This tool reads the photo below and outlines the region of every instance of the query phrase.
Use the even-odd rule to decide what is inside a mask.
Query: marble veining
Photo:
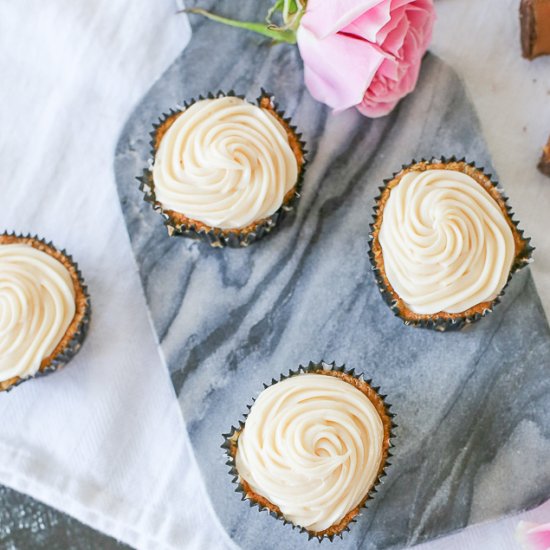
[[[192,42],[149,92],[128,121],[117,147],[115,165],[118,192],[154,326],[170,372],[194,449],[216,513],[230,536],[241,548],[290,549],[317,547],[317,543],[240,501],[228,473],[220,435],[236,423],[266,382],[308,360],[334,360],[368,374],[387,393],[397,415],[396,455],[381,491],[348,534],[333,547],[370,549],[397,548],[432,539],[471,524],[535,506],[550,496],[550,474],[546,467],[550,449],[550,331],[528,268],[517,274],[494,313],[463,332],[442,334],[403,326],[383,302],[370,269],[367,241],[374,197],[383,179],[414,158],[448,155],[466,156],[491,170],[491,162],[469,99],[454,71],[433,55],[426,56],[417,90],[388,117],[371,121],[352,111],[334,116],[305,92],[297,49],[287,45],[272,47],[254,35],[195,18]],[[243,250],[216,250],[203,243],[168,237],[160,217],[143,200],[135,178],[148,163],[150,130],[159,115],[188,98],[222,89],[257,97],[262,86],[270,91],[305,136],[310,162],[297,212],[270,236]],[[240,17],[260,19],[262,7],[251,1],[243,3]],[[221,1],[209,5],[220,12],[230,8]]]

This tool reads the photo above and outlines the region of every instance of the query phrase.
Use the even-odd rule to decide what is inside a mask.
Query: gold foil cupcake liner
[[[269,107],[280,119],[287,130],[295,136],[302,158],[297,181],[294,187],[285,198],[278,210],[268,217],[254,222],[245,228],[233,229],[220,229],[192,220],[184,221],[176,220],[169,210],[164,208],[162,204],[156,199],[152,168],[157,148],[167,124],[171,124],[179,115],[198,101],[206,99],[214,99],[222,97],[236,97],[246,101],[245,96],[236,94],[232,89],[228,92],[219,91],[185,101],[182,107],[162,114],[157,123],[153,125],[151,135],[149,165],[137,179],[140,183],[140,189],[144,195],[144,200],[152,205],[153,210],[162,216],[169,235],[185,237],[206,242],[211,246],[217,248],[229,247],[234,248],[243,248],[257,241],[272,232],[289,214],[294,212],[300,196],[307,164],[307,156],[306,144],[302,139],[302,134],[297,132],[296,126],[292,125],[290,117],[286,117],[284,111],[280,110],[273,96],[262,89],[260,94],[255,103],[260,107],[267,102]]]
[[[510,207],[508,198],[490,173],[486,173],[484,167],[479,167],[463,158],[458,159],[454,156],[448,157],[441,156],[432,158],[428,160],[423,158],[419,161],[413,159],[410,164],[402,165],[401,169],[393,174],[391,178],[385,179],[379,189],[379,193],[375,200],[373,215],[373,220],[369,227],[369,257],[376,282],[384,300],[394,314],[402,320],[405,325],[422,328],[426,328],[442,332],[456,330],[461,330],[491,313],[497,304],[499,304],[514,273],[532,261],[532,253],[534,249],[530,243],[531,239],[524,236],[524,231],[519,228],[519,223],[514,217],[514,213]],[[481,174],[486,182],[497,192],[505,211],[504,213],[512,227],[516,244],[516,255],[506,283],[499,295],[481,309],[477,306],[458,314],[447,314],[442,312],[431,315],[425,314],[414,314],[409,310],[388,281],[383,268],[383,254],[378,237],[384,206],[382,202],[389,191],[389,185],[406,170],[416,166],[423,168],[436,164],[457,164],[463,172],[469,175]],[[492,195],[490,189],[485,188]]]
[[[295,370],[289,370],[288,374],[281,374],[279,380],[272,379],[270,383],[262,385],[264,390],[271,386],[294,376],[315,373],[327,372],[340,373],[366,384],[373,390],[383,406],[386,418],[382,418],[384,425],[384,432],[388,442],[385,451],[384,459],[381,464],[378,475],[374,483],[358,506],[350,512],[354,514],[339,531],[328,534],[324,532],[318,533],[310,531],[289,521],[280,511],[277,507],[265,499],[271,506],[262,503],[251,498],[243,485],[236,467],[235,458],[238,446],[238,438],[245,426],[246,420],[256,398],[252,398],[252,404],[247,405],[248,412],[242,415],[244,419],[239,421],[237,426],[232,426],[228,433],[222,434],[224,441],[222,446],[228,459],[226,464],[229,468],[229,472],[236,487],[235,492],[241,494],[241,501],[247,501],[251,508],[257,508],[259,512],[265,511],[271,516],[296,530],[308,536],[308,540],[317,539],[320,543],[323,539],[333,541],[336,537],[343,538],[344,533],[349,532],[351,524],[357,521],[374,497],[387,476],[387,471],[392,462],[396,425],[394,420],[395,414],[391,412],[392,406],[386,400],[386,395],[379,393],[380,387],[372,385],[372,379],[367,378],[361,373],[356,373],[354,369],[347,369],[344,365],[338,366],[335,362],[329,363],[322,361],[318,363],[311,362],[306,366],[301,365]]]
[[[87,335],[91,317],[91,304],[87,286],[77,264],[73,259],[64,249],[60,250],[51,242],[49,242],[35,235],[28,234],[24,235],[13,232],[5,232],[0,234],[0,239],[8,237],[20,240],[28,240],[37,243],[50,250],[63,256],[73,268],[79,283],[84,300],[82,317],[68,342],[54,358],[47,364],[43,366],[33,375],[23,378],[16,377],[14,381],[6,385],[8,381],[0,382],[0,391],[8,392],[17,386],[29,380],[42,377],[55,372],[66,365],[79,351]]]

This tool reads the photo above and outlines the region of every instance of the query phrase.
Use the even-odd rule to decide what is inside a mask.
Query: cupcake
[[[5,391],[30,378],[53,372],[65,364],[79,349],[84,339],[89,323],[90,305],[86,288],[76,265],[68,255],[57,250],[53,245],[35,237],[25,237],[2,233],[0,237],[0,391]]]
[[[506,198],[499,190],[495,182],[473,163],[444,159],[414,162],[386,181],[376,202],[374,220],[371,228],[370,255],[378,284],[384,297],[391,308],[406,324],[439,330],[458,329],[479,319],[490,312],[499,300],[512,273],[528,263],[533,249],[514,220]]]
[[[307,367],[302,367],[264,389],[252,405],[244,423],[224,436],[231,470],[246,500],[308,534],[310,538],[331,538],[342,534],[374,493],[388,463],[393,426],[392,415],[382,396],[364,378],[333,364],[311,364]]]
[[[264,94],[253,104],[233,94],[223,95],[193,100],[182,109],[164,116],[152,134],[152,167],[145,171],[141,180],[145,198],[164,218],[169,234],[201,239],[216,247],[244,247],[270,232],[293,206],[298,197],[305,166],[304,146],[290,121],[277,111],[271,97]]]

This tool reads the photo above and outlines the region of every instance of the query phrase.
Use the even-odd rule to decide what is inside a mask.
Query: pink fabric
[[[525,550],[550,550],[550,523],[544,524],[539,524],[522,521],[518,524],[517,533],[517,539]]]
[[[306,85],[314,98],[339,111],[355,106],[366,116],[377,117],[387,115],[402,98],[413,90],[417,82],[421,60],[430,42],[435,14],[432,0],[309,0],[297,34],[298,44],[304,63]]]

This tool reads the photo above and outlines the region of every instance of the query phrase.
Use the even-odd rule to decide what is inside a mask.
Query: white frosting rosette
[[[532,249],[512,217],[505,198],[488,176],[471,164],[461,161],[441,159],[416,163],[406,167],[387,182],[377,202],[371,236],[371,258],[378,283],[390,307],[409,324],[442,330],[461,328],[490,312],[503,293],[511,274],[529,261]]]
[[[152,203],[155,209],[163,214],[170,234],[202,239],[214,246],[246,246],[269,232],[279,223],[298,197],[304,170],[304,143],[284,115],[278,112],[270,96],[263,94],[255,105],[238,96],[221,93],[191,101],[180,110],[165,116],[155,128],[152,144],[153,161],[150,169],[145,171],[141,181],[146,200]]]
[[[349,524],[374,491],[387,463],[394,425],[389,407],[367,380],[334,364],[310,363],[309,367],[303,367],[265,389],[254,402],[243,424],[225,436],[232,472],[246,497],[261,509],[267,508],[279,518],[313,537],[331,538],[349,529]]]
[[[85,336],[89,320],[89,299],[78,269],[71,259],[51,245],[35,237],[25,237],[3,234],[0,238],[0,390],[8,390],[22,381],[55,370],[67,362],[78,350]]]

